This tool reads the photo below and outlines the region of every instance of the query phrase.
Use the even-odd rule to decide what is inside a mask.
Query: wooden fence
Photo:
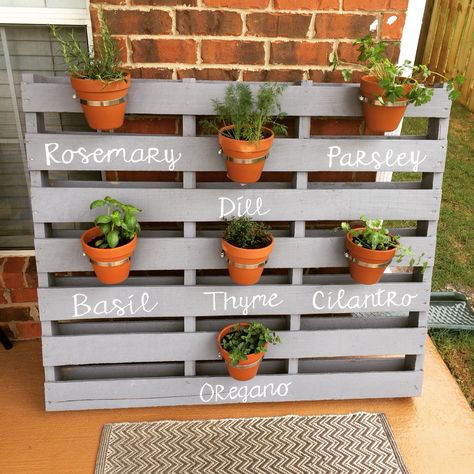
[[[424,18],[424,25],[421,32],[417,55],[417,63],[426,64],[432,70],[440,73],[448,77],[454,77],[459,74],[465,76],[465,81],[462,87],[459,101],[474,112],[474,0],[428,0]]]
[[[48,133],[42,120],[45,112],[81,112],[67,79],[25,75],[22,91],[28,130],[26,137],[39,279],[39,298],[45,372],[46,409],[61,410],[163,405],[414,396],[420,394],[430,290],[450,106],[445,89],[436,89],[434,99],[425,106],[407,109],[408,116],[423,116],[431,118],[427,137],[310,137],[311,116],[348,117],[361,116],[357,85],[305,84],[287,86],[281,106],[290,116],[298,117],[298,138],[276,139],[264,171],[293,172],[293,182],[262,182],[250,185],[196,179],[197,172],[226,170],[215,137],[196,136],[197,116],[213,114],[211,98],[222,98],[227,82],[135,80],[129,93],[128,112],[182,115],[182,136],[165,136],[83,133]],[[416,228],[402,230],[403,242],[424,253],[429,263],[427,271],[385,274],[379,285],[357,285],[345,274],[330,274],[328,267],[346,268],[343,234],[314,228],[314,221],[358,219],[362,214],[387,219],[416,220]],[[82,254],[77,226],[94,219],[88,203],[109,194],[142,209],[140,221],[160,226],[142,233],[133,259],[131,277],[121,285],[104,287],[88,272],[90,264]],[[232,285],[220,254],[220,232],[216,230],[222,217],[246,213],[275,225],[276,246],[259,284],[248,287]],[[231,321],[259,320],[278,331],[283,343],[270,347],[257,377],[249,382],[237,382],[226,375],[225,363],[219,359],[215,340],[218,330]],[[317,183],[307,180],[310,171],[422,171],[423,180],[411,183]],[[183,172],[180,182],[91,182],[89,173],[81,180],[66,180],[63,172],[94,170]]]

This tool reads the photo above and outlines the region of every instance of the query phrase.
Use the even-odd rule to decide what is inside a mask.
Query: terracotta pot
[[[241,381],[246,381],[255,377],[257,373],[264,355],[264,351],[256,354],[248,354],[246,360],[239,361],[237,365],[233,365],[228,352],[221,347],[221,341],[227,334],[231,333],[236,325],[241,326],[249,326],[250,323],[246,322],[241,322],[243,323],[231,324],[223,328],[219,333],[217,337],[218,350],[225,361],[230,376],[235,379]],[[265,345],[265,349],[268,345],[268,344]]]
[[[404,115],[408,103],[406,98],[400,100],[395,103],[389,103],[385,105],[379,104],[376,99],[380,96],[384,97],[383,89],[378,83],[378,79],[374,76],[365,75],[360,78],[360,91],[363,98],[363,110],[365,119],[366,127],[372,131],[377,132],[383,132],[392,131],[396,129]],[[410,92],[411,85],[404,85],[404,98]]]
[[[268,246],[257,249],[244,249],[233,245],[221,238],[222,249],[228,262],[228,269],[230,278],[236,283],[240,285],[252,285],[258,282],[262,274],[266,262],[273,249],[274,243],[274,237]]]
[[[253,142],[242,140],[236,140],[223,135],[223,131],[235,128],[231,125],[219,129],[218,140],[226,160],[227,174],[229,178],[233,181],[241,183],[253,183],[259,180],[264,167],[265,161],[268,154],[273,143],[274,135],[273,131],[267,128],[262,128],[269,137]]]
[[[136,247],[137,241],[137,235],[128,243],[119,247],[102,249],[89,245],[89,242],[102,235],[101,229],[97,226],[84,232],[81,236],[81,242],[84,253],[89,257],[95,273],[98,279],[105,284],[117,284],[126,280],[129,274],[131,266],[131,257]]]
[[[380,250],[373,250],[364,248],[353,243],[351,233],[346,233],[346,247],[348,252],[349,266],[351,277],[359,283],[368,285],[378,283],[386,268],[394,257],[396,253],[396,248],[384,251]]]
[[[126,105],[126,96],[132,80],[129,72],[123,80],[108,83],[100,80],[83,79],[70,76],[71,85],[76,92],[76,96],[81,100],[81,106],[90,127],[99,130],[112,130],[121,127],[124,121]],[[100,103],[105,101],[105,105]],[[106,104],[110,101],[111,105]]]

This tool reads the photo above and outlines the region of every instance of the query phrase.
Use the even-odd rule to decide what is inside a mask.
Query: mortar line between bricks
[[[239,69],[253,71],[258,71],[263,69],[280,70],[302,70],[306,68],[329,71],[333,69],[330,65],[307,64],[290,65],[284,64],[257,64],[259,65],[251,64],[230,63],[228,64],[204,63],[199,65],[192,63],[181,64],[179,63],[133,63],[130,67],[137,68],[157,68],[162,69],[166,68],[171,69],[175,68],[180,69]]]
[[[142,11],[147,12],[152,11],[181,11],[226,12],[234,12],[261,13],[279,13],[295,15],[302,14],[311,14],[311,12],[326,14],[332,14],[343,15],[347,14],[364,16],[365,15],[374,15],[378,13],[406,13],[406,10],[392,9],[359,10],[327,9],[322,10],[306,9],[293,10],[287,9],[262,9],[252,8],[204,7],[180,5],[174,6],[157,6],[135,5],[131,6],[125,5],[109,5],[103,4],[100,6],[92,4],[90,10],[97,10],[102,7],[104,11]]]
[[[315,11],[312,15],[308,29],[306,36],[307,36],[307,39],[313,39],[316,32],[315,29],[316,14]]]
[[[24,283],[24,287],[27,288],[29,288],[28,282],[26,278],[26,271],[28,267],[30,262],[30,258],[29,257],[25,257],[23,266],[22,271],[22,275]]]
[[[339,38],[314,38],[310,39],[306,37],[297,38],[283,37],[279,36],[271,37],[243,36],[207,35],[190,35],[178,34],[174,36],[163,34],[152,35],[148,34],[132,34],[127,35],[123,34],[117,34],[112,36],[126,36],[133,40],[151,39],[170,40],[187,40],[191,39],[194,40],[198,39],[213,40],[242,41],[260,42],[269,40],[270,41],[277,41],[288,42],[292,41],[299,42],[305,42],[314,43],[314,44],[334,41]],[[347,41],[354,41],[354,38],[341,38]],[[101,35],[94,35],[95,37],[99,37]]]

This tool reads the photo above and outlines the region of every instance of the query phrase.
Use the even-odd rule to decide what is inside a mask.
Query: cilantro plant
[[[82,79],[100,80],[108,83],[125,79],[126,73],[120,66],[121,62],[121,51],[117,41],[112,36],[109,25],[105,19],[102,8],[98,12],[99,24],[100,41],[96,42],[94,50],[89,50],[81,45],[72,30],[69,34],[63,36],[56,26],[51,26],[51,32],[54,37],[59,43],[60,49],[69,73],[74,77]]]
[[[416,106],[424,104],[430,101],[433,95],[433,88],[426,86],[433,84],[437,78],[442,82],[446,82],[450,100],[456,100],[461,93],[456,89],[464,82],[464,77],[459,75],[454,78],[450,79],[441,74],[430,70],[424,65],[414,65],[409,59],[400,65],[393,63],[386,55],[387,42],[381,41],[376,41],[368,35],[356,40],[353,44],[358,46],[359,55],[357,60],[363,63],[364,71],[367,75],[374,76],[378,79],[378,83],[383,90],[383,94],[376,99],[382,104],[395,102],[405,98]],[[334,52],[331,62],[334,70],[340,65],[358,66],[359,65],[340,61]],[[349,69],[342,69],[343,80],[349,81],[354,70]],[[404,98],[404,88],[407,84],[411,88]]]
[[[232,362],[235,367],[240,360],[247,360],[248,354],[256,354],[262,352],[266,352],[266,344],[270,343],[274,345],[281,342],[280,337],[273,332],[261,323],[251,322],[248,327],[237,324],[232,328],[232,332],[223,337],[220,343],[222,348],[228,352]]]
[[[90,209],[94,209],[99,207],[106,206],[107,210],[106,214],[101,214],[95,218],[94,223],[101,229],[103,236],[94,242],[95,246],[101,248],[114,248],[120,245],[124,245],[133,239],[140,231],[140,225],[137,220],[136,215],[141,210],[129,204],[124,204],[113,198],[107,196],[102,200],[95,200],[90,205]]]
[[[267,247],[272,242],[272,236],[270,232],[270,227],[261,222],[256,222],[247,216],[243,216],[239,217],[233,217],[229,220],[226,220],[226,227],[222,238],[234,246],[245,249],[255,249]]]
[[[352,229],[349,223],[345,222],[341,222],[341,228],[352,237],[352,242],[357,245],[366,249],[384,251],[396,248],[397,252],[395,257],[397,262],[401,262],[404,257],[410,257],[409,265],[410,269],[414,266],[422,266],[422,272],[426,269],[428,262],[422,261],[423,253],[417,258],[410,247],[400,245],[400,236],[396,235],[390,234],[389,229],[383,226],[383,220],[379,219],[370,220],[364,216],[360,216],[365,226],[361,228]]]
[[[213,100],[216,117],[212,120],[204,120],[200,122],[207,133],[216,133],[220,127],[233,125],[232,129],[226,130],[223,134],[228,137],[236,140],[257,141],[265,138],[262,128],[270,125],[276,135],[287,135],[287,127],[279,121],[287,115],[282,112],[278,100],[284,89],[284,85],[272,83],[264,83],[258,90],[256,97],[254,97],[250,88],[247,84],[240,82],[228,86],[225,93],[224,101]]]

